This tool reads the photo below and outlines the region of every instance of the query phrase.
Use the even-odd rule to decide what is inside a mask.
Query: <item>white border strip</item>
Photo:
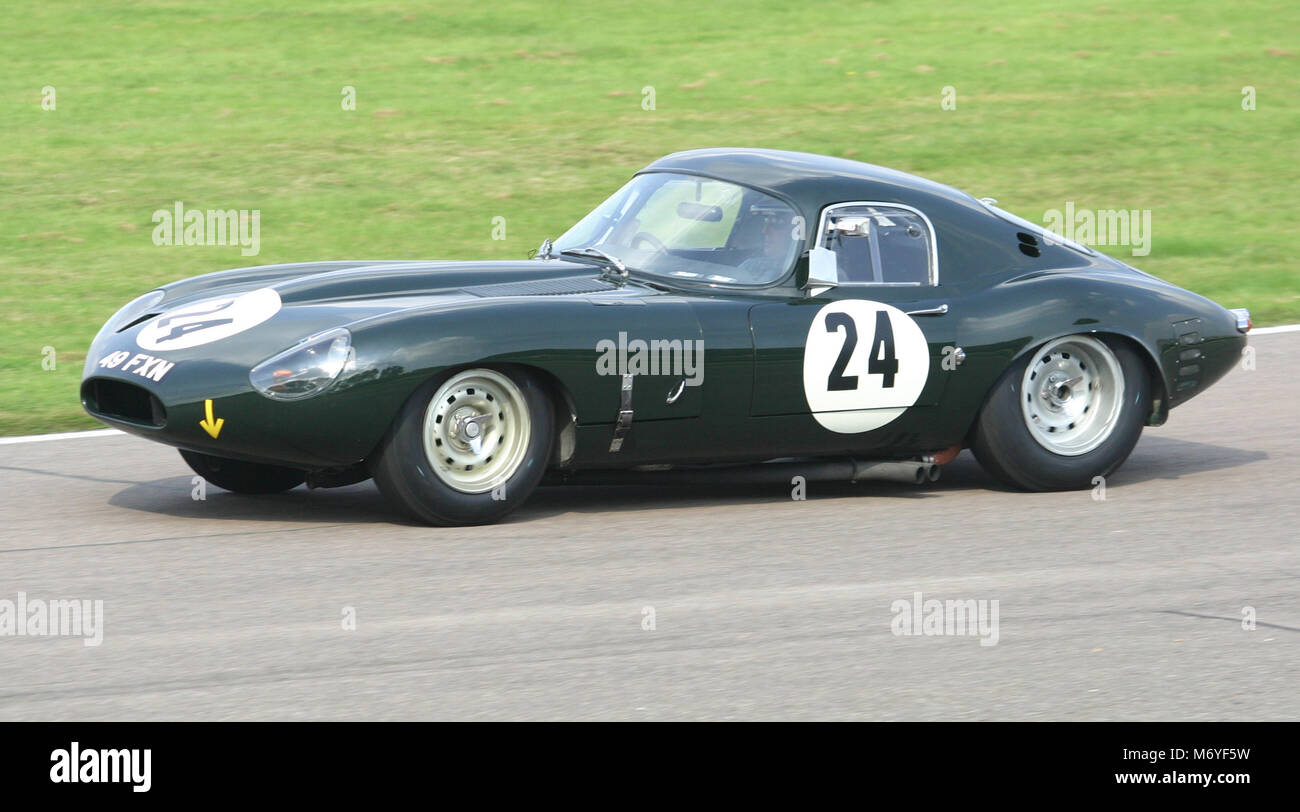
[[[95,430],[50,434],[12,437],[0,437],[0,445],[17,444],[72,439],[112,436],[125,434],[121,430],[114,429]]]
[[[1248,336],[1281,333],[1295,332],[1300,331],[1300,324],[1293,324],[1289,325],[1285,325],[1268,327],[1254,328],[1249,331]]]

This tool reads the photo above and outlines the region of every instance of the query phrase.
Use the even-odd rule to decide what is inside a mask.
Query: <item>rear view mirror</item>
[[[687,201],[682,201],[677,206],[677,213],[680,218],[691,220],[707,222],[721,222],[723,218],[723,212],[720,206],[709,205]]]
[[[870,235],[870,217],[843,217],[833,221],[832,228],[847,236],[861,236],[865,237]]]

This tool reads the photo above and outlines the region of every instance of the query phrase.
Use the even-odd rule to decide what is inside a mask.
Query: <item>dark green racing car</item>
[[[1123,463],[1143,431],[1225,374],[1242,356],[1249,318],[942,184],[864,163],[800,153],[747,149],[708,149],[673,154],[653,163],[530,261],[335,261],[255,267],[210,274],[166,285],[127,304],[100,330],[87,359],[81,393],[86,411],[113,427],[178,448],[192,469],[218,487],[245,494],[350,484],[372,477],[394,505],[424,523],[452,525],[494,522],[524,502],[540,482],[731,481],[806,478],[929,480],[965,446],[1003,483],[1025,490],[1085,489]]]

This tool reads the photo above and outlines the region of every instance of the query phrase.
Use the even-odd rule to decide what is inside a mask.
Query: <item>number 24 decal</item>
[[[858,389],[858,375],[843,375],[858,343],[857,327],[851,315],[843,312],[832,312],[825,316],[825,325],[827,332],[838,332],[840,328],[844,329],[845,339],[837,359],[830,372],[827,384],[827,391],[849,391]],[[895,352],[895,342],[889,314],[882,310],[876,312],[875,330],[867,367],[867,373],[883,375],[882,388],[893,388],[899,364]]]

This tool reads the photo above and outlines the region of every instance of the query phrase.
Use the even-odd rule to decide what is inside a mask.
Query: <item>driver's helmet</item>
[[[775,201],[765,202],[755,202],[748,207],[748,217],[761,223],[761,233],[765,236],[771,234],[773,230],[780,229],[792,230],[795,224],[790,221],[790,210],[788,206]]]
[[[791,209],[783,204],[774,202],[756,202],[748,207],[745,218],[747,240],[750,256],[738,265],[738,275],[742,281],[759,281],[764,280],[781,271],[784,263],[788,261],[789,247],[794,238],[795,223],[791,222]]]

